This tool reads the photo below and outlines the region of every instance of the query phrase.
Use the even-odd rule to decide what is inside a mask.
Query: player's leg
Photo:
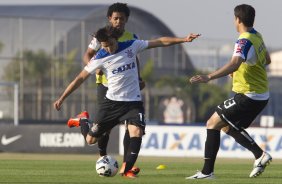
[[[268,100],[253,100],[242,94],[238,94],[234,96],[235,102],[241,102],[234,105],[235,109],[230,108],[229,114],[223,115],[222,118],[230,125],[222,129],[222,130],[235,139],[235,141],[252,152],[256,160],[255,159],[254,167],[249,177],[255,177],[261,174],[272,159],[270,155],[262,150],[248,133],[245,129],[249,127],[258,114],[262,111],[267,104]],[[218,113],[222,113],[221,109],[217,109]],[[224,106],[220,106],[223,108],[224,110]]]
[[[234,138],[236,142],[237,142],[249,150],[253,153],[256,159],[254,164],[254,168],[251,173],[249,177],[255,177],[261,174],[264,170],[267,164],[271,161],[272,157],[267,153],[262,150],[247,132],[245,129],[249,127],[258,114],[262,111],[267,104],[268,100],[255,100],[251,99],[243,94],[236,94],[233,98],[226,101],[222,104],[218,106],[217,111],[221,118],[223,120],[227,123],[229,128],[226,127],[222,130],[226,132],[226,133]]]
[[[107,155],[107,147],[109,139],[109,137],[111,130],[110,130],[106,132],[100,137],[99,136],[98,142],[98,146],[99,154],[101,157]]]
[[[130,137],[128,127],[126,122],[126,120],[124,124],[125,128],[125,132],[123,142],[124,149],[123,162],[119,171],[120,174],[123,174],[124,172],[125,167],[126,163],[127,152],[129,147],[130,141]]]
[[[234,138],[234,140],[242,146],[246,148],[247,149],[252,152],[256,159],[260,158],[263,153],[263,151],[257,144],[253,139],[248,133],[246,130],[240,128],[236,128],[236,129],[232,127],[228,126],[226,127],[225,127],[221,130],[223,131],[230,136]]]
[[[124,175],[128,177],[135,177],[136,174],[133,172],[131,170],[135,163],[138,157],[139,152],[141,147],[143,132],[142,128],[139,127],[135,125],[129,124],[128,127],[130,138],[129,144],[126,156],[125,161]]]
[[[98,143],[99,156],[103,156],[107,155],[107,147],[109,139],[109,137],[111,130],[109,130],[100,137],[99,136]],[[97,86],[97,106],[98,110],[101,104],[102,105],[105,99],[106,91],[107,93],[108,88],[103,85],[104,84],[98,83]]]
[[[136,177],[136,175],[140,170],[139,168],[135,167],[133,167],[138,157],[138,155],[140,150],[142,139],[143,134],[144,136],[145,130],[145,125],[146,127],[144,116],[144,112],[143,103],[141,102],[131,102],[127,104],[128,108],[128,112],[124,114],[121,118],[121,120],[125,120],[126,121],[127,129],[129,133],[129,142],[127,143],[128,147],[125,151],[125,158],[124,156],[125,163],[119,172],[124,174],[121,175],[128,177]]]
[[[128,128],[126,124],[125,125],[125,132],[123,141],[124,151],[123,162],[127,161],[126,160],[126,157],[130,142],[130,136]]]
[[[119,173],[122,174],[124,173],[126,162],[127,152],[129,147],[130,141],[130,137],[128,128],[126,122],[125,123],[125,133],[123,141],[124,150],[123,161],[122,165],[121,165]],[[136,175],[140,172],[140,168],[139,168],[135,166],[134,165],[131,169],[132,172]]]
[[[89,137],[90,138],[87,138],[87,136],[91,126],[91,124],[89,120],[89,115],[87,111],[83,111],[75,117],[68,120],[67,124],[70,128],[75,127],[79,127],[79,125],[81,129],[81,133],[84,137],[87,143],[93,144],[96,143],[96,140],[93,139]],[[88,141],[86,140],[88,139]]]
[[[222,127],[226,126],[225,122],[221,120],[220,116],[219,116],[216,111],[210,118],[207,122],[207,135],[205,143],[204,160],[204,165],[201,171],[197,172],[195,175],[185,178],[188,179],[213,179],[214,177],[214,166],[219,148],[220,146],[220,131]]]

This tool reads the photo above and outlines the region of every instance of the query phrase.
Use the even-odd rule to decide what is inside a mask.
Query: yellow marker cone
[[[162,165],[157,166],[156,168],[157,170],[161,170],[166,169],[166,165],[160,164]]]

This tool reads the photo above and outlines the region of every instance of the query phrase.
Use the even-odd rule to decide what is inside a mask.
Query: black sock
[[[218,150],[219,150],[220,142],[220,131],[212,129],[207,129],[207,135],[205,145],[205,151],[204,166],[202,170],[202,173],[207,175],[214,171],[214,166]]]
[[[104,134],[100,137],[98,139],[98,147],[100,156],[104,156],[107,155],[107,147],[109,139],[109,135],[110,134],[106,133]]]
[[[247,132],[243,129],[239,131],[234,129],[235,128],[230,128],[228,132],[225,134],[227,134],[234,138],[237,143],[251,151],[254,155],[257,160],[263,153],[263,151],[250,136]]]
[[[127,151],[126,164],[124,172],[125,173],[131,169],[134,165],[137,159],[140,149],[142,141],[142,138],[140,137],[131,137],[130,139],[129,150]]]
[[[89,123],[88,119],[80,119],[80,122],[81,132],[85,139],[86,139],[86,137],[89,131]]]
[[[126,161],[127,153],[127,151],[129,147],[130,141],[130,137],[128,129],[125,131],[124,139],[123,140],[124,151],[123,160],[124,163]]]

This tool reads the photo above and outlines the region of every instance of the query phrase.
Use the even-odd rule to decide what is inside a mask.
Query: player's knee
[[[143,133],[144,135],[142,128],[139,127],[135,125],[128,125],[128,129],[129,131],[130,137],[142,137]]]
[[[208,119],[210,120],[208,120],[206,125],[207,129],[211,129],[220,130],[224,127],[227,126],[226,123],[221,120],[220,116],[216,113],[215,113]]]

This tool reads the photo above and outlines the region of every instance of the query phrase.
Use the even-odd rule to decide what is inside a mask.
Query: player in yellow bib
[[[269,98],[268,81],[265,66],[271,63],[270,57],[263,40],[262,36],[253,27],[255,16],[255,10],[251,5],[242,4],[234,8],[235,20],[235,26],[240,35],[236,43],[233,55],[229,63],[209,75],[199,75],[193,76],[190,80],[191,83],[205,83],[214,79],[229,75],[233,75],[233,86],[232,90],[236,94],[231,98],[226,100],[221,104],[216,107],[216,111],[207,122],[207,136],[205,146],[204,164],[203,169],[192,176],[185,178],[188,179],[210,179],[214,178],[214,166],[216,158],[220,145],[220,131],[222,130],[226,133],[234,138],[238,143],[252,152],[255,158],[254,167],[249,176],[250,177],[255,177],[261,174],[272,159],[269,153],[262,150],[248,133],[245,129],[249,127],[258,114],[263,110],[267,103]]]
[[[130,10],[127,5],[128,4],[122,3],[113,3],[108,9],[107,15],[110,25],[123,31],[122,36],[117,41],[122,42],[129,40],[134,40],[139,38],[133,33],[129,32],[125,30],[125,25],[130,15]],[[99,68],[96,71],[97,95],[97,109],[103,101],[105,96],[108,89],[108,84],[106,77]],[[94,36],[88,47],[83,59],[86,66],[89,61],[90,61],[93,56],[94,58],[97,51],[101,48],[100,44]],[[98,147],[100,156],[108,155],[106,150],[109,139],[110,130],[98,139]],[[124,164],[125,161],[130,142],[130,138],[129,131],[126,129],[123,142],[124,146]],[[145,85],[140,76],[140,72],[139,61],[136,57],[139,77],[139,83],[140,89],[144,89]],[[133,167],[132,170],[137,175],[140,169],[136,167]],[[123,163],[119,173],[123,173],[125,166]],[[80,116],[82,115],[77,115]]]

